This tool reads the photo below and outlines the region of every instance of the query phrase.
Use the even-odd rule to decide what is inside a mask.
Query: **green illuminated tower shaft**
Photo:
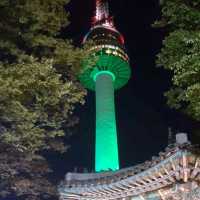
[[[124,44],[124,39],[121,33],[117,31],[114,25],[113,18],[109,16],[108,5],[107,0],[96,0],[96,14],[94,18],[93,25],[90,30],[84,38],[83,43],[87,42],[89,40],[93,41],[94,45],[88,49],[89,55],[83,62],[83,70],[80,75],[79,78],[82,84],[89,89],[95,91],[96,95],[96,112],[95,157],[95,172],[110,170],[119,170],[118,146],[116,126],[114,98],[114,91],[124,86],[129,80],[131,72],[129,64],[129,58],[126,52]],[[90,66],[92,62],[94,66]]]
[[[96,90],[96,134],[95,159],[95,167],[96,171],[107,170],[111,169],[115,170],[119,169],[118,148],[117,138],[116,123],[115,116],[114,93],[113,77],[109,74],[105,72],[104,74],[103,72],[96,76],[95,92]]]

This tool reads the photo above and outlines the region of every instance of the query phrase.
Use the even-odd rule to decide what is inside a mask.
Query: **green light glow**
[[[102,49],[97,51],[96,54],[91,54],[88,59],[83,60],[83,66],[84,70],[82,72],[79,76],[81,83],[87,88],[96,92],[96,116],[95,155],[95,168],[96,172],[102,171],[113,170],[118,170],[119,168],[118,148],[117,135],[115,114],[114,95],[114,90],[118,89],[124,86],[128,81],[130,77],[131,73],[130,66],[127,59],[123,58],[126,53],[117,52],[121,50],[119,49],[117,50],[118,46],[114,52],[109,49]],[[93,66],[90,66],[93,59],[94,59]]]
[[[96,142],[95,149],[96,149],[95,154],[95,169],[98,173],[100,171],[111,170],[118,170],[119,168],[118,149],[117,137],[116,124],[115,114],[114,95],[113,76],[106,72],[104,73],[102,72],[97,75],[96,80],[95,88],[96,92],[96,139],[95,137]]]
[[[115,79],[116,79],[114,74],[112,72],[106,71],[100,71],[96,73],[95,72],[94,77],[92,74],[93,78],[93,79],[96,83],[96,79],[98,75],[103,74],[107,74],[112,76],[112,80],[115,81]]]
[[[130,77],[131,73],[130,67],[128,62],[117,56],[109,55],[105,54],[107,53],[103,53],[100,55],[98,55],[98,59],[96,63],[93,67],[87,66],[91,63],[87,61],[87,58],[83,63],[83,65],[86,70],[85,70],[80,74],[79,78],[82,84],[87,88],[93,90],[95,90],[95,83],[94,79],[95,75],[96,74],[102,71],[106,71],[110,72],[115,76],[114,89],[118,89],[124,86],[128,81]],[[92,60],[92,56],[90,59]]]

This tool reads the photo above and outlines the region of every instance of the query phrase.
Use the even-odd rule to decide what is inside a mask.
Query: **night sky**
[[[135,165],[144,161],[156,155],[166,147],[168,140],[168,127],[170,126],[176,132],[191,132],[192,124],[191,120],[182,114],[169,108],[166,104],[166,100],[163,94],[170,86],[170,73],[163,69],[156,67],[155,61],[156,55],[160,50],[162,46],[162,41],[167,32],[163,30],[152,28],[151,25],[160,15],[160,9],[158,0],[109,0],[111,13],[114,17],[115,24],[118,30],[124,35],[127,49],[129,55],[132,68],[132,75],[131,79],[126,86],[116,92],[116,108],[119,148],[120,162],[121,168]],[[75,133],[67,142],[71,144],[71,148],[66,153],[61,156],[57,155],[51,156],[52,165],[58,178],[63,178],[65,173],[69,171],[73,171],[74,167],[78,167],[80,172],[87,168],[91,171],[94,167],[94,144],[95,122],[95,102],[94,93],[89,91],[87,96],[85,105],[77,108],[75,114],[80,117],[80,123],[75,129]],[[90,27],[91,18],[94,13],[94,0],[72,0],[69,6],[71,13],[71,24],[66,32],[67,37],[71,37],[77,45],[80,42],[82,37],[86,34]]]

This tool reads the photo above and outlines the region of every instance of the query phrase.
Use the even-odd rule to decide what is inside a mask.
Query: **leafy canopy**
[[[10,144],[14,145],[21,150],[33,152],[53,147],[53,138],[64,136],[64,129],[71,123],[74,106],[78,103],[84,103],[85,90],[80,85],[76,79],[76,75],[81,69],[80,64],[85,51],[74,47],[69,40],[65,40],[60,37],[60,32],[68,23],[68,15],[65,10],[66,0],[57,0],[53,1],[47,0],[17,0],[13,1],[9,0],[4,0],[0,2],[0,90],[1,94],[0,101],[0,111],[1,139]],[[60,145],[60,150],[63,150],[63,145]]]
[[[68,0],[1,0],[0,5],[0,111],[0,198],[5,197],[11,194],[20,199],[34,200],[51,199],[57,199],[56,186],[49,181],[49,167],[44,158],[38,153],[45,149],[53,149],[61,152],[65,150],[65,146],[62,139],[69,135],[68,129],[72,126],[77,123],[77,119],[73,117],[73,112],[77,104],[83,104],[86,92],[76,79],[77,74],[81,71],[81,62],[85,55],[86,51],[73,46],[71,41],[61,37],[61,32],[68,34],[64,29],[69,23],[68,18],[68,14],[65,9]]]
[[[162,2],[162,16],[161,20],[155,22],[154,27],[164,27],[169,30],[169,34],[163,42],[163,47],[158,55],[157,64],[162,66],[166,69],[172,71],[172,81],[173,85],[171,89],[165,93],[168,99],[168,103],[172,108],[181,109],[194,119],[200,121],[200,53],[200,0],[166,0]]]

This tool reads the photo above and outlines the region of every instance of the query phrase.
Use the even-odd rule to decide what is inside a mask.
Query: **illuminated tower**
[[[91,39],[95,44],[89,49],[90,55],[88,60],[92,60],[95,56],[95,62],[93,62],[93,67],[87,65],[92,62],[84,61],[84,69],[80,77],[81,83],[87,88],[96,92],[96,123],[95,146],[95,171],[112,170],[119,170],[118,148],[116,124],[114,98],[114,90],[118,89],[124,86],[129,79],[131,74],[128,55],[126,54],[123,37],[114,26],[113,19],[109,14],[108,3],[106,0],[96,0],[96,10],[91,29],[85,37],[83,43]]]

